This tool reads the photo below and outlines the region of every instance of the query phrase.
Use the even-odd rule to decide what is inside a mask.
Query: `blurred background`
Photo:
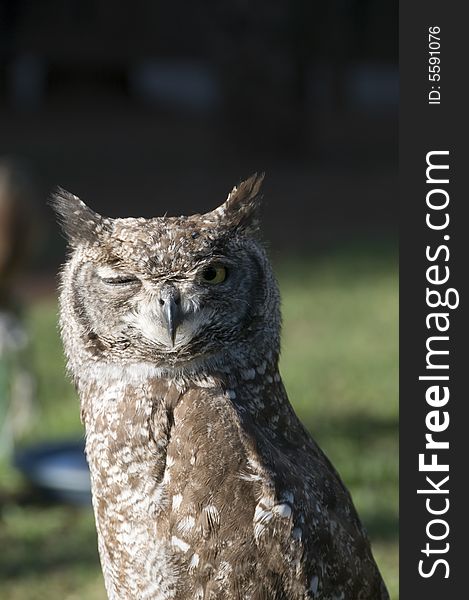
[[[0,597],[10,600],[105,599],[98,559],[93,519],[86,493],[87,480],[76,454],[83,437],[76,394],[67,379],[57,328],[56,274],[65,256],[65,245],[46,201],[57,184],[82,197],[94,210],[109,216],[153,216],[207,211],[222,202],[232,186],[255,171],[265,170],[264,235],[278,276],[283,300],[284,327],[281,369],[293,406],[338,469],[349,489],[371,538],[375,555],[394,599],[398,598],[397,515],[397,123],[398,101],[397,48],[397,3],[387,0],[333,0],[323,3],[295,0],[211,2],[176,4],[145,0],[118,3],[107,0],[0,0]],[[67,458],[45,473],[33,460],[60,446]]]

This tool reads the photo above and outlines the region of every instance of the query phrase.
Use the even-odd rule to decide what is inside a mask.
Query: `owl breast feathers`
[[[254,176],[233,189],[225,203],[208,214],[176,217],[110,219],[99,216],[76,197],[60,189],[53,202],[70,244],[70,257],[63,270],[60,301],[61,330],[69,368],[81,399],[81,414],[86,430],[86,453],[90,468],[99,551],[108,597],[114,600],[306,600],[380,600],[388,597],[352,501],[337,473],[298,419],[289,402],[278,371],[280,320],[279,295],[273,272],[257,234],[262,176]]]

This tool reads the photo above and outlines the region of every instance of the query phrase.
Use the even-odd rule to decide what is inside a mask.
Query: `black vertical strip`
[[[426,1],[400,3],[400,66],[401,80],[400,137],[401,218],[400,293],[400,429],[401,433],[400,460],[401,469],[400,484],[400,600],[455,598],[469,597],[467,581],[469,530],[468,524],[469,440],[469,399],[465,379],[469,374],[467,291],[469,244],[465,214],[469,199],[466,183],[469,174],[467,77],[469,53],[468,21],[464,18],[465,2]],[[432,151],[449,151],[448,155],[435,156],[432,162],[449,165],[449,170],[433,170],[434,178],[449,179],[449,183],[426,183],[426,155]],[[426,288],[448,295],[450,304],[454,304],[458,294],[460,303],[457,308],[429,307],[426,300]],[[443,386],[448,386],[450,397],[446,404],[431,406],[426,400],[427,389],[438,384],[439,398],[443,396]],[[424,454],[424,464],[431,462],[433,453],[438,465],[449,465],[449,471],[419,471],[419,454]],[[432,349],[449,350],[449,354],[432,355],[431,361],[438,368],[428,369],[426,344],[431,336],[449,337],[429,342]],[[426,449],[426,434],[431,434],[434,441],[449,442],[449,449]],[[429,30],[439,27],[440,54],[429,54],[437,49],[437,44],[429,45]],[[434,224],[443,223],[447,212],[450,224],[445,229],[433,230],[425,224],[427,212]],[[443,204],[447,193],[450,201],[445,209],[435,210],[427,207],[426,196],[432,190],[429,201]],[[435,318],[425,319],[432,313],[440,313],[439,326],[450,325],[447,331],[438,331]],[[440,104],[429,104],[429,92],[441,92]],[[448,282],[431,284],[427,279],[427,268],[437,266],[428,273],[430,278],[442,280],[449,273]],[[447,376],[450,380],[419,380],[419,376]],[[431,70],[430,56],[440,57],[439,69]],[[430,81],[433,72],[439,72],[440,81]],[[442,511],[448,506],[447,512],[432,515],[428,510]],[[438,93],[432,93],[432,101],[438,101]],[[437,295],[433,294],[430,301],[437,304]],[[434,259],[426,258],[426,247]],[[435,492],[418,494],[419,489]],[[433,433],[429,426],[443,431]],[[447,417],[450,426],[444,427]]]

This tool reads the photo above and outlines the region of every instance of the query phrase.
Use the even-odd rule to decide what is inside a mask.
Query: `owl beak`
[[[173,346],[174,346],[177,329],[182,320],[182,316],[179,298],[172,296],[160,299],[160,304],[162,307],[162,315],[167,331],[169,337]]]

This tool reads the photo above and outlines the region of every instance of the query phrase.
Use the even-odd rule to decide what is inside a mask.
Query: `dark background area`
[[[34,271],[54,272],[63,255],[62,243],[45,203],[49,192],[58,184],[74,192],[98,211],[111,216],[178,214],[205,211],[222,202],[233,185],[255,171],[266,170],[264,230],[274,252],[316,250],[338,244],[394,238],[396,232],[397,104],[397,5],[389,0],[335,0],[325,3],[304,1],[168,3],[143,1],[115,3],[108,0],[28,1],[0,0],[0,156],[16,160],[34,183],[40,216],[41,249],[34,253]]]

